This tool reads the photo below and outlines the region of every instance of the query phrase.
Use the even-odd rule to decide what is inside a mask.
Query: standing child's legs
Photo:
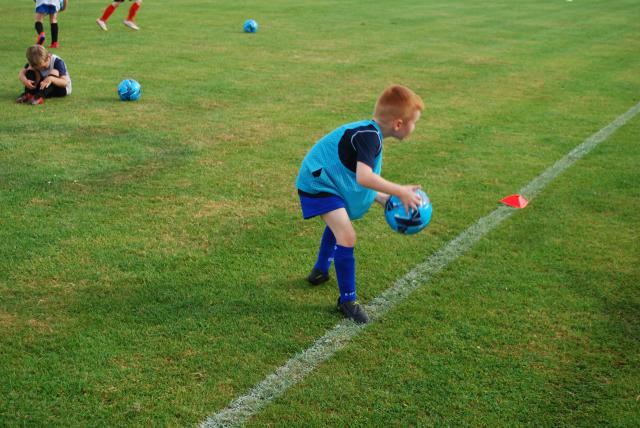
[[[50,15],[51,40],[52,42],[50,46],[48,47],[53,48],[57,48],[58,46],[58,32],[57,13]]]
[[[354,248],[356,241],[356,236],[355,231],[345,208],[340,208],[321,215],[321,217],[335,237],[336,243],[334,257],[334,262],[340,294],[338,305],[339,309],[348,317],[359,323],[365,323],[369,321],[368,316],[361,306],[355,303],[356,297],[355,266]]]
[[[43,22],[44,14],[42,13],[36,13],[35,16],[35,27],[37,35],[36,43],[40,45],[44,43],[45,39],[45,35],[44,31]]]

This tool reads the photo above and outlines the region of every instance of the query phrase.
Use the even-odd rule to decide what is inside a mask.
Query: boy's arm
[[[370,166],[358,160],[356,168],[356,179],[358,184],[376,191],[397,196],[401,201],[407,211],[410,208],[418,209],[417,208],[421,201],[421,197],[414,192],[419,189],[420,185],[402,185],[391,182],[374,173]]]
[[[27,68],[22,68],[19,73],[19,79],[24,85],[26,87],[29,89],[35,89],[35,82],[32,81],[27,78],[26,75]]]
[[[45,89],[46,88],[52,84],[55,86],[60,87],[66,87],[67,85],[68,79],[68,75],[64,75],[60,77],[51,75],[50,75],[43,79],[43,80],[40,85],[41,89]]]

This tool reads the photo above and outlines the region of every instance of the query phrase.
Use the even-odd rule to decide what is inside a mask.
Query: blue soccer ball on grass
[[[399,198],[392,195],[385,204],[385,217],[387,222],[394,231],[404,234],[414,234],[425,228],[430,222],[432,214],[432,206],[426,193],[421,190],[415,191],[421,198],[421,202],[416,210],[410,209],[408,215],[405,209]]]
[[[244,22],[243,27],[244,32],[249,33],[256,33],[258,29],[258,24],[255,20],[251,19],[249,19]]]
[[[118,93],[120,100],[125,101],[135,101],[139,99],[141,95],[141,85],[136,81],[132,79],[124,79],[118,86]]]

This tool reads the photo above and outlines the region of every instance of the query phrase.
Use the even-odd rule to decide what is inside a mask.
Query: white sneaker
[[[123,22],[125,26],[126,26],[132,29],[133,30],[139,30],[139,28],[135,22],[130,20],[124,20]]]
[[[97,19],[96,22],[99,27],[104,31],[107,31],[108,29],[105,21],[101,20],[102,19]]]

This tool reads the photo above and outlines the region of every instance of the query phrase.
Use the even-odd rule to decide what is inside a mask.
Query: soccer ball
[[[258,29],[258,24],[255,20],[251,19],[249,19],[244,22],[243,27],[244,32],[249,33],[256,33]]]
[[[432,206],[426,193],[421,190],[415,191],[421,198],[421,202],[416,210],[410,209],[408,215],[404,207],[399,198],[393,195],[389,198],[385,205],[385,219],[392,229],[403,234],[414,234],[422,230],[429,224],[432,214]]]
[[[132,79],[124,79],[118,86],[118,93],[120,100],[125,101],[135,101],[139,99],[141,95],[141,85],[136,81]]]
[[[118,86],[118,93],[120,100],[125,101],[135,101],[139,99],[141,95],[141,85],[136,81],[132,79],[124,79]]]

